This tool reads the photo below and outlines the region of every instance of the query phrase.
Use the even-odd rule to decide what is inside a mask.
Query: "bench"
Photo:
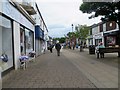
[[[104,57],[104,53],[111,53],[118,52],[118,57],[120,54],[120,47],[107,47],[105,48],[99,48],[97,54],[97,58],[99,58],[99,55],[103,54],[103,59]]]

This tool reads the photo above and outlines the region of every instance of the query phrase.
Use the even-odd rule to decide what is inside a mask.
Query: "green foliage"
[[[76,35],[75,34],[74,32],[70,32],[66,35],[70,38],[73,38],[71,37]]]
[[[116,12],[116,10],[120,11],[120,1],[118,2],[85,2],[81,5],[79,9],[84,13],[90,13],[95,12],[95,13],[94,17],[98,17],[100,15],[104,16],[106,17],[100,19],[103,21],[114,21],[120,25],[120,17],[119,19],[120,15],[120,12]],[[92,17],[91,17],[89,18],[94,18]]]
[[[91,13],[96,11],[99,7],[103,7],[104,5],[108,5],[110,3],[104,2],[98,2],[100,3],[96,2],[84,2],[80,7],[79,9],[84,13]]]
[[[53,38],[54,43],[56,43],[57,39],[60,43],[64,43],[65,41],[65,37],[60,37],[62,38]]]
[[[75,34],[77,38],[86,39],[89,33],[90,28],[88,26],[84,25],[75,26],[78,28],[75,28],[76,30]]]

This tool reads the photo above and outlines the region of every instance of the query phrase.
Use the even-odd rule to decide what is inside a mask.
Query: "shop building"
[[[118,24],[112,21],[111,22],[107,22],[106,25],[106,29],[103,34],[104,34],[105,43],[104,43],[106,47],[119,45],[119,44],[118,40],[119,42],[118,37],[118,30],[119,32]]]
[[[117,23],[114,22],[114,21],[110,21],[105,23],[101,22],[95,25],[93,25],[91,26],[92,34],[91,34],[93,38],[92,37],[93,42],[92,45],[96,45],[95,46],[99,44],[99,42],[102,42],[106,47],[113,46],[119,45],[118,44],[118,31],[119,31]]]
[[[95,39],[93,37],[94,34],[97,34],[98,30],[98,27],[97,26],[99,25],[96,24],[92,24],[94,25],[90,26],[89,35],[87,38],[88,42],[87,46],[89,47],[91,45],[95,45]],[[93,44],[93,42],[94,42],[94,43]],[[97,27],[97,28],[96,28],[96,27]]]
[[[9,0],[5,0],[2,2],[1,0],[0,5],[0,38],[0,54],[1,56],[4,52],[8,57],[8,62],[2,62],[4,61],[0,60],[0,68],[3,76],[7,71],[8,71],[12,69],[18,69],[20,65],[19,57],[24,54],[28,55],[28,54],[31,50],[35,50],[35,29],[34,24],[35,26],[35,21],[32,16],[32,15],[36,14],[36,10],[34,8],[34,2],[29,0],[29,2],[24,2],[24,0],[20,2],[16,0],[16,1]]]
[[[47,47],[48,35],[48,30],[46,25],[41,14],[37,4],[36,3],[37,14],[35,16],[35,22],[36,20],[35,29],[35,43],[36,47],[35,45],[36,56],[37,56],[41,55],[44,51],[46,49],[47,51]]]

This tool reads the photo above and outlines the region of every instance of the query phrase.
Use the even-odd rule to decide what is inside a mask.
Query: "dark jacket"
[[[56,50],[60,50],[61,48],[61,46],[58,42],[55,46]]]

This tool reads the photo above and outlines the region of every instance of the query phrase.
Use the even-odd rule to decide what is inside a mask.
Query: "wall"
[[[24,14],[22,14],[14,7],[7,1],[9,0],[4,0],[4,2],[2,4],[2,12],[9,17],[16,21],[25,26],[33,31],[34,31],[34,25],[24,16],[22,15]],[[16,14],[13,14],[14,13]]]
[[[107,31],[106,30],[106,23],[104,23],[103,26],[103,32]]]
[[[0,12],[2,12],[2,1],[0,1]]]
[[[2,53],[2,42],[1,44],[2,40],[2,27],[0,25],[0,56]]]
[[[35,50],[36,52],[36,56],[37,56],[41,55],[42,45],[42,41],[38,39],[35,40],[36,44],[35,43],[36,47]]]
[[[14,52],[15,64],[15,68],[17,71],[17,67],[18,68],[20,63],[19,62],[19,57],[21,53],[20,52],[20,27],[19,23],[18,23],[14,21],[13,23],[14,27],[13,26],[14,33],[14,37],[15,35],[14,40]]]
[[[36,20],[34,21],[36,21],[36,25],[40,25],[40,18],[41,20],[39,13],[37,11],[37,14],[35,16]]]

